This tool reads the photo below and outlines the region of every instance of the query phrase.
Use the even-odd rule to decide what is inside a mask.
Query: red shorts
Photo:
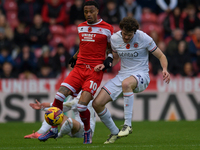
[[[77,95],[81,90],[86,91],[87,91],[93,95],[93,97],[96,92],[96,91],[100,85],[103,77],[103,71],[98,72],[94,71],[94,68],[89,65],[75,65],[74,69],[70,72],[70,74],[66,77],[64,81],[61,85],[66,87],[72,91],[73,95],[73,96],[77,96]]]

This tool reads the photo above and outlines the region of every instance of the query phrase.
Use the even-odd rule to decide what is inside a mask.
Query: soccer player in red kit
[[[104,63],[107,68],[111,67],[113,57],[110,52],[105,60],[106,49],[111,51],[110,42],[110,38],[113,33],[113,27],[109,24],[100,19],[97,18],[98,12],[99,12],[98,5],[95,1],[88,1],[84,3],[84,13],[86,21],[78,25],[78,29],[79,37],[80,41],[79,50],[69,61],[69,62],[74,69],[69,74],[61,85],[55,97],[54,101],[53,106],[57,107],[61,109],[63,108],[63,102],[65,98],[69,95],[77,96],[77,94],[81,90],[83,91],[77,105],[77,108],[80,113],[81,120],[84,124],[84,131],[85,129],[84,138],[84,144],[88,144],[92,143],[92,132],[90,128],[90,113],[87,107],[88,103],[92,100],[95,93],[97,89],[100,85],[103,75],[103,71],[99,72],[95,72],[94,68],[96,65]],[[41,141],[45,141],[49,138],[56,138],[58,131],[57,127],[52,127],[46,134],[42,135],[38,138]]]

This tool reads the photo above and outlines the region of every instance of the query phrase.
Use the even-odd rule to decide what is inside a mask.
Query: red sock
[[[80,112],[80,117],[82,121],[84,124],[85,131],[88,131],[90,128],[90,111],[87,109],[86,111]]]
[[[59,100],[55,99],[54,98],[53,106],[56,107],[61,108],[59,109],[63,110],[63,102]]]

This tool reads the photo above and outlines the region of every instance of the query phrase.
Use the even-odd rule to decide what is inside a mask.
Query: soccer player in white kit
[[[103,86],[100,92],[93,102],[93,106],[101,120],[107,127],[111,132],[110,136],[104,144],[113,143],[119,137],[127,136],[128,134],[132,133],[132,129],[131,124],[133,107],[134,93],[138,93],[144,91],[147,87],[150,81],[149,74],[149,69],[148,62],[149,52],[151,52],[154,56],[158,58],[162,67],[163,80],[167,83],[171,82],[170,81],[170,75],[167,70],[168,62],[165,55],[162,52],[156,45],[152,38],[142,31],[138,30],[139,26],[138,22],[133,18],[129,17],[125,17],[119,24],[121,30],[111,36],[111,44],[113,52],[113,67],[121,58],[121,68],[117,75]],[[124,115],[125,121],[123,127],[120,131],[115,124],[112,119],[109,110],[105,106],[109,101],[116,100],[121,93],[123,93],[124,101]],[[101,71],[107,67],[101,64],[94,67],[95,71]]]
[[[64,136],[64,135],[68,135],[71,137],[83,138],[84,130],[84,125],[80,118],[79,113],[77,109],[77,104],[81,94],[81,91],[76,98],[75,96],[74,99],[71,95],[70,97],[67,101],[63,103],[63,112],[68,112],[69,110],[73,110],[75,117],[74,119],[66,116],[64,114],[64,118],[62,123],[60,124],[61,126],[60,132],[58,134],[58,138],[60,138]],[[32,139],[37,138],[41,135],[46,133],[51,127],[51,125],[50,125],[44,120],[42,124],[42,125],[38,131],[33,133],[29,135],[24,136],[25,139]],[[90,124],[92,132],[92,137],[94,134],[95,127],[96,121],[95,112],[92,106],[92,101],[87,105],[88,109],[90,112]],[[46,110],[53,105],[51,104],[53,103],[44,102],[46,103],[39,103],[37,100],[36,103],[30,103],[30,105],[33,109],[37,109]]]

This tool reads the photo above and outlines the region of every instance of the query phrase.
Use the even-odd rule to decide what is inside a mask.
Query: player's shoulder
[[[79,27],[84,26],[88,26],[87,21],[81,23],[77,26]]]
[[[100,23],[95,26],[103,28],[113,31],[113,26],[110,24],[102,20],[99,22]]]
[[[111,37],[112,40],[116,40],[121,37],[122,37],[121,32],[122,31],[117,31],[119,32],[114,33]]]
[[[150,40],[152,38],[144,32],[140,30],[137,30],[135,34],[135,35],[137,39],[137,40],[142,41]]]
[[[122,39],[121,31],[119,31],[115,33],[111,36],[111,41],[112,45],[118,44],[123,42]]]

